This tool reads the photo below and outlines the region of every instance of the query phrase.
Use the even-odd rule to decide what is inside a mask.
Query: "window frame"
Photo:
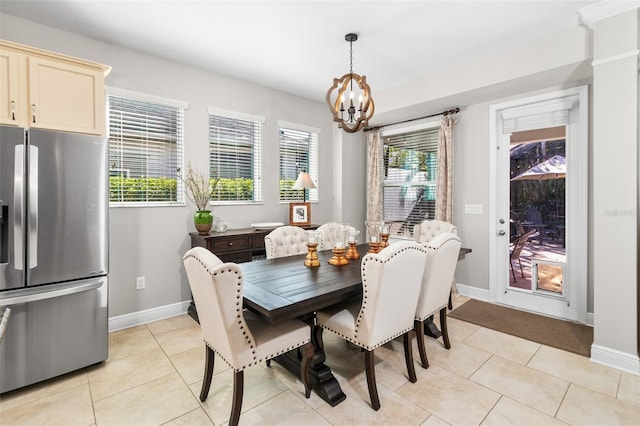
[[[185,120],[186,112],[189,108],[189,103],[185,101],[181,101],[154,95],[108,86],[105,88],[106,96],[106,105],[105,112],[107,124],[106,129],[106,136],[109,147],[108,160],[111,164],[111,124],[110,126],[111,117],[110,98],[115,97],[122,98],[145,103],[159,105],[165,107],[171,107],[179,110],[179,130],[176,135],[176,163],[178,167],[182,167],[184,162],[185,140]],[[183,184],[177,175],[177,169],[175,178],[176,182],[176,199],[169,201],[145,201],[141,200],[133,201],[112,201],[109,195],[109,207],[119,208],[122,207],[130,208],[151,207],[181,207],[186,205]],[[121,166],[115,169],[121,172],[124,170]],[[107,170],[111,171],[110,165]]]
[[[281,198],[280,183],[282,179],[282,130],[287,130],[295,132],[309,133],[309,144],[308,153],[309,159],[308,170],[302,170],[305,168],[299,167],[296,174],[293,179],[295,180],[300,172],[305,171],[309,173],[317,188],[307,190],[307,202],[315,204],[319,202],[319,147],[320,129],[314,127],[283,121],[278,121],[278,145],[279,151],[278,160],[278,182],[279,200],[282,204],[302,201],[304,196],[293,198]]]
[[[432,121],[410,126],[399,127],[387,130],[383,130],[380,135],[382,142],[382,151],[381,155],[384,159],[385,147],[389,145],[386,142],[386,138],[414,134],[420,132],[439,132],[441,128],[441,121]],[[433,187],[433,191],[437,191],[437,165],[439,157],[438,144],[437,138],[435,144],[435,150],[436,156],[435,160],[436,170],[433,178],[426,181],[421,185],[414,184],[410,186],[413,187],[421,186],[425,188],[429,187]],[[388,168],[384,165],[381,170],[381,176],[380,176],[382,192],[383,212],[383,218],[385,218],[385,188],[398,187],[398,185],[389,184],[385,185],[385,170]],[[396,239],[408,239],[413,240],[413,236],[395,233],[391,236]],[[433,204],[435,210],[435,204],[437,195],[434,195]],[[409,218],[410,210],[407,216]],[[412,230],[408,233],[411,234]],[[394,221],[388,221],[391,223]]]
[[[253,139],[252,152],[252,158],[251,162],[253,186],[253,196],[251,200],[210,200],[209,205],[250,205],[263,204],[263,188],[262,169],[263,155],[262,151],[264,131],[265,117],[213,107],[208,107],[208,144],[209,152],[211,152],[211,126],[210,121],[212,116],[233,120],[250,122],[259,125],[257,139]],[[212,162],[210,156],[208,162],[209,171],[211,172]]]

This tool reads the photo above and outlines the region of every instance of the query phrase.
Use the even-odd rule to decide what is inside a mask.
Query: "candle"
[[[343,249],[344,247],[344,243],[342,242],[336,242],[335,247],[337,249]]]
[[[355,243],[355,238],[352,236],[351,235],[348,239],[348,243]]]
[[[309,236],[308,238],[308,242],[311,243],[316,243],[317,241],[315,236]]]
[[[372,236],[371,238],[371,242],[373,243],[377,243],[378,241],[378,237],[376,236]]]

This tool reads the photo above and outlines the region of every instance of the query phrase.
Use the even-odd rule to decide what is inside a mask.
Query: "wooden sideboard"
[[[242,229],[229,229],[224,232],[211,232],[207,235],[201,235],[196,232],[190,233],[191,241],[191,247],[203,247],[210,251],[220,258],[224,262],[232,262],[236,263],[249,262],[255,259],[260,259],[265,258],[266,254],[265,250],[264,237],[272,231],[272,229],[260,230],[252,228],[244,228]],[[188,309],[189,314],[194,320],[199,321],[193,299]],[[317,229],[319,225],[310,225],[301,227],[306,230],[313,230]]]

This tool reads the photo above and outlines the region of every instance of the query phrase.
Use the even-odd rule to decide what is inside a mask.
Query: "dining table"
[[[310,375],[313,391],[333,407],[346,398],[338,382],[325,362],[326,356],[322,339],[322,329],[315,324],[315,312],[362,295],[361,261],[369,249],[369,244],[361,244],[356,247],[360,257],[349,261],[347,265],[335,266],[328,263],[333,255],[331,250],[317,251],[320,266],[310,268],[304,264],[306,254],[253,261],[239,264],[244,278],[244,306],[262,317],[271,324],[290,319],[299,318],[311,325],[311,336],[314,352],[310,367]],[[298,375],[300,370],[301,356],[298,348],[275,358],[276,362]],[[463,248],[460,252],[459,260],[472,250]]]

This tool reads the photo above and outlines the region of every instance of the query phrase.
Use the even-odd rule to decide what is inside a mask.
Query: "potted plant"
[[[187,167],[187,171],[184,175],[180,169],[177,170],[179,178],[182,180],[187,190],[187,198],[195,205],[197,210],[194,216],[194,224],[197,230],[200,235],[207,235],[213,224],[213,216],[210,210],[208,209],[209,203],[216,189],[219,182],[219,177],[215,177],[209,176],[203,172],[195,170],[189,162]],[[216,175],[215,170],[211,174]]]

